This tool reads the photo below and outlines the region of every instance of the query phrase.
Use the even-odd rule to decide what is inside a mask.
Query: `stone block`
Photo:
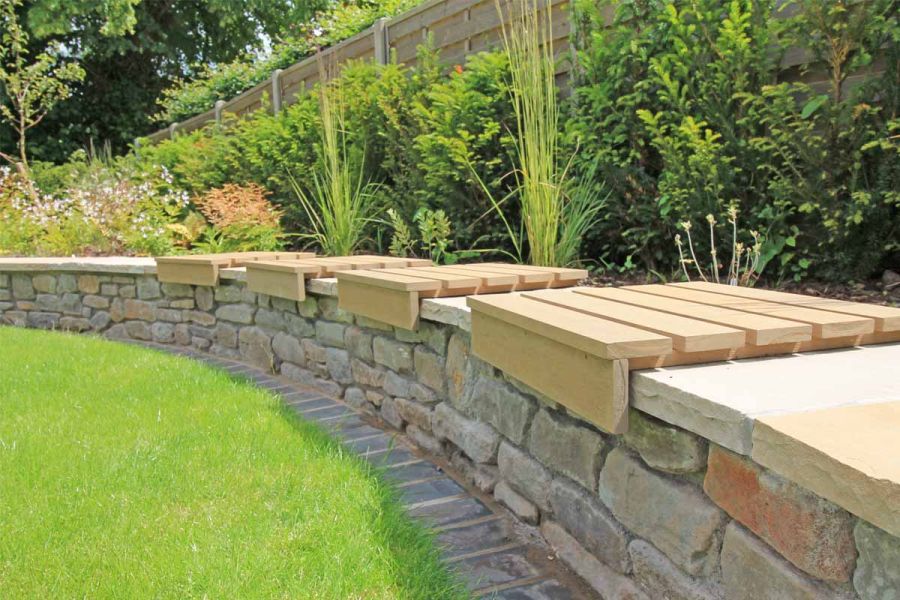
[[[124,318],[132,320],[154,321],[156,317],[156,310],[153,304],[145,301],[129,299],[124,300]]]
[[[83,308],[81,301],[81,295],[77,293],[68,292],[62,294],[61,301],[61,309],[65,314],[70,315],[82,316]]]
[[[373,336],[360,328],[361,327],[351,326],[345,330],[345,347],[350,351],[352,355],[364,361],[371,362],[374,360],[373,347]]]
[[[596,489],[599,474],[602,463],[605,444],[601,435],[590,429],[584,424],[562,415],[555,415],[547,410],[540,410],[534,418],[529,435],[528,448],[532,455],[549,468],[566,475],[591,490]]]
[[[705,440],[686,431],[658,420],[632,408],[629,412],[629,427],[624,437],[625,443],[636,451],[649,466],[656,469],[678,474],[700,471],[706,466],[707,452],[707,444]]]
[[[118,288],[118,296],[122,298],[129,298],[133,299],[136,298],[136,287],[133,285],[119,285]]]
[[[316,298],[312,296],[307,296],[304,300],[297,303],[297,309],[299,314],[303,317],[310,319],[315,318],[318,314],[318,304]]]
[[[376,406],[380,406],[384,400],[385,396],[379,392],[372,390],[366,390],[365,392],[367,400],[371,403]]]
[[[198,325],[210,327],[216,324],[216,317],[208,312],[193,310],[186,310],[183,315],[184,319]]]
[[[180,323],[183,319],[181,310],[179,310],[168,308],[157,308],[156,313],[157,319],[161,321],[173,323]]]
[[[380,407],[380,413],[385,422],[386,422],[396,429],[402,430],[403,428],[404,422],[398,410],[397,409],[393,399],[389,398],[385,398]]]
[[[499,468],[495,465],[479,463],[474,463],[461,451],[457,450],[451,454],[450,461],[452,467],[463,476],[464,479],[472,483],[476,488],[485,493],[491,494],[499,480]]]
[[[104,334],[105,338],[119,340],[129,338],[124,324],[116,324],[109,328]]]
[[[190,345],[199,350],[203,351],[207,351],[211,347],[212,343],[210,340],[203,338],[197,337],[193,337],[190,341]]]
[[[380,388],[384,385],[385,375],[385,371],[379,368],[373,367],[358,358],[352,358],[350,362],[351,375],[354,381],[363,386]]]
[[[330,321],[334,321],[348,324],[353,323],[353,314],[343,310],[338,307],[338,299],[335,297],[321,297],[318,302],[319,310],[323,318]]]
[[[60,297],[54,294],[42,293],[37,293],[35,301],[35,306],[38,310],[54,312],[62,312],[62,301]]]
[[[175,326],[170,323],[160,322],[156,322],[151,325],[151,333],[154,341],[160,343],[173,343],[175,340]]]
[[[176,344],[184,346],[190,345],[193,339],[197,339],[191,335],[190,327],[187,325],[182,323],[175,326],[174,331],[174,339]],[[211,341],[208,338],[207,340],[211,345]]]
[[[405,378],[393,371],[387,371],[384,380],[383,389],[386,394],[397,397],[410,397],[410,382]]]
[[[274,361],[274,354],[272,350],[271,337],[263,329],[256,327],[245,327],[239,330],[238,338],[240,354],[244,359],[253,364],[266,369],[271,369]]]
[[[306,364],[306,358],[304,350],[299,340],[282,332],[277,332],[273,338],[272,343],[273,352],[281,360],[303,366]]]
[[[227,303],[236,303],[241,301],[242,297],[242,288],[237,285],[221,285],[216,287],[214,293],[214,300],[218,302]]]
[[[428,406],[410,400],[405,398],[395,398],[395,405],[398,412],[403,419],[408,422],[415,425],[426,432],[432,432],[433,410]]]
[[[544,511],[548,511],[550,507],[549,499],[552,477],[551,473],[536,460],[520,449],[505,441],[500,444],[497,456],[497,462],[501,478],[505,480],[514,488]]]
[[[281,373],[286,377],[307,386],[315,389],[327,396],[334,398],[340,398],[343,394],[343,390],[340,384],[317,377],[315,373],[307,369],[288,363],[281,364]]]
[[[100,294],[106,296],[118,296],[118,285],[111,283],[101,283]]]
[[[277,297],[271,297],[270,302],[273,309],[290,314],[297,314],[297,302],[289,299]]]
[[[78,291],[84,294],[100,294],[100,278],[95,275],[78,275]]]
[[[91,329],[91,325],[88,319],[80,317],[62,317],[59,321],[59,327],[61,330],[73,332],[83,332]]]
[[[90,322],[91,326],[94,331],[99,331],[105,328],[109,325],[112,320],[109,313],[104,311],[98,311],[90,318]]]
[[[161,290],[164,295],[169,298],[194,298],[194,289],[191,285],[176,283],[161,283]]]
[[[36,311],[27,312],[26,321],[27,327],[39,329],[57,329],[59,326],[60,314]]]
[[[228,304],[230,305],[220,306],[216,311],[214,316],[218,319],[239,324],[252,324],[256,308],[245,304]]]
[[[466,375],[468,364],[470,347],[468,335],[461,333],[454,333],[449,339],[445,369],[448,398],[455,406],[459,406],[459,401],[463,398],[466,386]]]
[[[610,453],[601,472],[599,490],[600,497],[616,518],[635,534],[648,540],[661,550],[680,567],[692,575],[708,575],[716,570],[721,530],[727,519],[726,514],[717,507],[699,490],[687,482],[670,478],[649,470],[640,460],[631,456],[620,447]]]
[[[536,410],[536,405],[532,400],[520,394],[502,382],[485,376],[478,376],[474,382],[454,404],[463,412],[479,420],[490,424],[506,437],[518,444],[523,443],[532,417]]]
[[[353,382],[353,377],[351,371],[349,355],[346,350],[334,348],[326,348],[326,364],[330,378],[335,381],[342,384],[348,384]]]
[[[443,393],[445,389],[445,365],[444,358],[436,353],[425,349],[422,345],[414,346],[414,368],[418,381],[439,393]]]
[[[315,329],[312,324],[301,316],[290,314],[285,314],[284,317],[287,332],[298,338],[310,338],[315,336]]]
[[[580,545],[577,540],[567,533],[563,527],[552,521],[545,520],[541,526],[541,532],[562,561],[584,580],[605,600],[651,600],[639,587],[636,583],[627,577],[618,573],[598,560]]]
[[[6,302],[8,303],[11,299],[12,301],[12,294],[10,290],[8,289],[0,289],[0,301]]]
[[[356,315],[355,322],[361,327],[373,330],[389,332],[393,332],[394,328],[392,325],[373,319],[360,315]]]
[[[19,327],[25,327],[27,322],[27,314],[23,311],[6,310],[3,316],[3,323]]]
[[[55,276],[47,274],[41,274],[33,277],[32,283],[36,292],[46,294],[55,294],[57,290],[57,280]]]
[[[409,397],[426,404],[434,404],[440,399],[434,390],[418,382],[410,382],[409,387]]]
[[[849,580],[855,567],[856,551],[853,535],[853,518],[846,511],[824,499],[734,453],[714,445],[709,451],[709,464],[704,482],[704,490],[711,499],[731,516],[771,546],[795,566],[819,579],[842,582]]]
[[[730,600],[758,600],[762,598],[782,598],[794,600],[819,600],[827,598],[838,598],[837,594],[832,593],[793,567],[779,556],[767,545],[735,522],[730,522],[725,531],[721,559],[722,577],[726,597]]]
[[[139,340],[148,341],[152,340],[152,333],[149,323],[142,321],[126,321],[124,325],[127,337]]]
[[[316,338],[319,342],[325,345],[344,348],[344,337],[347,325],[338,322],[318,321],[315,324]]]
[[[109,308],[110,304],[110,300],[105,297],[97,295],[85,295],[82,300],[83,305],[94,309],[105,309]]]
[[[69,293],[79,291],[86,293],[79,289],[78,280],[74,274],[66,273],[61,273],[57,279],[57,293]],[[97,293],[99,290],[99,277],[98,282],[93,292],[85,292],[88,293]]]
[[[427,452],[436,455],[441,455],[444,453],[443,444],[435,437],[413,424],[409,424],[406,428],[405,433],[414,443]]]
[[[214,292],[213,288],[206,286],[196,286],[194,294],[194,298],[198,309],[204,311],[212,311],[214,304]]]
[[[857,567],[853,577],[853,585],[860,597],[865,599],[900,600],[900,539],[860,519],[855,528],[855,538],[859,553]]]
[[[536,505],[517,492],[504,481],[499,481],[494,488],[494,496],[496,500],[508,508],[523,521],[530,524],[537,524],[540,518],[540,512]]]
[[[9,275],[7,274],[0,273],[0,289],[5,289],[9,287]]]
[[[560,478],[553,481],[550,487],[549,502],[555,519],[581,544],[604,563],[621,573],[628,573],[630,569],[627,532],[613,517],[594,494],[569,481]]]
[[[350,387],[345,390],[343,399],[347,404],[355,409],[360,410],[370,411],[371,409],[365,393],[362,389],[355,387]]]
[[[410,373],[413,369],[413,347],[409,344],[400,342],[380,336],[376,336],[373,341],[373,353],[375,362],[398,372],[403,372]]]
[[[189,310],[193,310],[196,305],[193,299],[187,298],[189,299],[181,299],[173,300],[169,301],[169,307],[175,309]]]
[[[500,439],[496,431],[488,425],[468,419],[447,404],[442,402],[435,409],[432,421],[434,434],[438,439],[451,441],[473,460],[479,463],[493,463],[496,457]]]
[[[176,327],[176,332],[179,327],[186,327],[189,332],[191,337],[198,337],[212,341],[215,339],[215,330],[205,327],[194,325],[183,324]]]
[[[308,363],[326,363],[326,355],[324,347],[312,340],[308,339],[302,339],[301,343]]]
[[[704,580],[692,577],[683,572],[662,553],[651,544],[641,539],[634,539],[628,546],[633,572],[632,577],[651,598],[665,598],[669,600],[724,600],[724,592],[721,585],[712,580]]]
[[[35,299],[35,290],[33,285],[31,276],[22,274],[12,274],[12,288],[13,296],[18,300],[31,300]]]
[[[161,297],[161,286],[156,278],[146,277],[138,278],[136,284],[137,298],[144,300],[153,300]]]
[[[225,323],[218,323],[215,328],[215,339],[218,344],[225,348],[238,348],[238,333],[236,328]]]
[[[280,331],[286,329],[285,322],[284,313],[279,311],[266,308],[259,308],[255,315],[255,324],[259,326],[272,330]]]

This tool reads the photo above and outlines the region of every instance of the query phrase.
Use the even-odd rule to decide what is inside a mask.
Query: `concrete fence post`
[[[282,92],[281,81],[283,70],[281,69],[276,69],[272,75],[272,90],[271,95],[272,107],[273,113],[277,115],[281,110],[282,106]]]
[[[389,60],[389,47],[388,30],[387,26],[388,22],[387,18],[381,17],[373,24],[374,50],[374,57],[377,64],[386,65]]]
[[[217,100],[214,105],[214,119],[217,126],[220,126],[222,123],[222,114],[226,103],[222,100]]]
[[[168,130],[170,139],[174,139],[176,131],[178,124],[177,122],[174,122],[169,125]]]
[[[140,158],[140,151],[141,147],[140,138],[134,138],[133,143],[133,150],[136,157]]]

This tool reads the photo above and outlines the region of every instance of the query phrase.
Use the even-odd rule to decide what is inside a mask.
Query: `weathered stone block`
[[[192,339],[196,339],[191,334],[190,327],[187,325],[182,323],[175,326],[174,331],[174,337],[175,343],[184,346],[191,344]],[[210,339],[206,338],[211,343]]]
[[[284,315],[282,312],[265,308],[259,308],[256,313],[255,318],[255,324],[265,328],[278,331],[286,329]]]
[[[273,351],[279,359],[302,366],[306,365],[306,357],[302,345],[298,339],[282,332],[277,332],[273,338],[272,345]]]
[[[204,351],[208,350],[212,345],[211,341],[207,339],[198,337],[194,337],[190,339],[190,344],[195,348],[199,350]]]
[[[152,340],[152,332],[149,324],[143,321],[125,321],[125,332],[129,338],[147,341]]]
[[[726,515],[695,487],[686,482],[669,478],[651,471],[621,448],[617,448],[610,453],[600,474],[599,495],[616,518],[635,534],[650,541],[690,575],[707,575],[715,571],[721,528],[727,520]]]
[[[362,389],[355,387],[348,387],[344,393],[344,401],[350,406],[358,410],[363,410],[370,411],[371,408],[367,399],[365,393]]]
[[[57,276],[57,293],[67,293],[79,291],[78,281],[74,274],[67,273],[63,273]],[[87,292],[90,293],[96,293],[99,288],[99,282],[98,285],[94,292]]]
[[[144,277],[137,280],[136,285],[138,298],[144,300],[153,300],[161,297],[161,288],[157,279],[149,277]]]
[[[0,301],[9,303],[8,302],[13,299],[12,298],[12,292],[8,289],[0,289]]]
[[[497,501],[506,506],[523,521],[530,524],[537,524],[540,518],[540,512],[536,505],[517,492],[504,481],[499,481],[494,488],[494,496]]]
[[[448,345],[445,371],[447,382],[447,390],[449,401],[457,407],[465,392],[466,374],[468,365],[469,353],[469,339],[467,335],[462,333],[454,333],[450,339]]]
[[[215,330],[205,327],[194,325],[183,324],[176,327],[176,332],[179,327],[187,327],[191,337],[198,337],[213,341],[215,338]]]
[[[151,325],[151,333],[154,341],[160,343],[171,343],[175,341],[175,328],[173,324],[162,322],[156,322]]]
[[[59,327],[60,314],[36,311],[32,311],[27,314],[26,321],[27,327],[42,329],[55,329]]]
[[[828,501],[732,452],[714,445],[709,451],[709,464],[704,483],[704,488],[708,496],[731,516],[770,545],[797,567],[819,579],[848,582],[855,568],[856,550],[853,537],[853,520],[849,513]]]
[[[39,293],[36,295],[35,306],[38,310],[54,312],[62,312],[62,306],[61,298],[55,294]]]
[[[563,479],[555,479],[550,487],[549,502],[557,521],[587,549],[604,563],[621,573],[628,573],[630,569],[627,532],[613,517],[597,498],[579,486]]]
[[[297,303],[297,309],[299,314],[303,317],[310,319],[315,318],[318,314],[318,303],[315,297],[311,296],[307,296],[304,300]]]
[[[367,400],[371,403],[376,406],[380,406],[384,400],[385,396],[379,392],[372,390],[366,390],[365,392]]]
[[[194,298],[194,290],[192,286],[186,284],[172,283],[162,283],[161,286],[162,293],[169,298]]]
[[[353,358],[350,365],[352,377],[354,381],[361,385],[379,388],[384,385],[385,375],[385,371],[379,368],[373,367],[362,361],[357,358]]]
[[[534,418],[529,436],[528,449],[538,460],[551,469],[562,473],[582,484],[589,489],[596,489],[598,476],[602,463],[605,444],[602,436],[575,420],[561,415],[555,415],[546,410],[540,410]]]
[[[237,285],[221,285],[216,287],[214,293],[214,300],[218,302],[229,303],[233,303],[240,302],[242,298],[242,288]]]
[[[312,324],[301,316],[290,314],[285,314],[285,323],[287,332],[293,336],[299,338],[310,338],[315,336],[315,329]]]
[[[350,351],[352,355],[367,362],[371,362],[374,360],[373,347],[373,336],[359,328],[361,327],[351,326],[345,330],[345,347]]]
[[[353,377],[351,371],[349,355],[346,350],[334,348],[326,348],[326,365],[331,379],[342,384],[348,384],[353,382]]]
[[[414,424],[409,424],[406,428],[405,433],[415,444],[427,452],[436,455],[442,455],[444,451],[442,443],[436,438],[423,430]]]
[[[110,324],[111,320],[110,313],[103,311],[97,311],[90,319],[90,323],[93,330],[99,331],[105,328]]]
[[[173,323],[178,323],[183,320],[181,311],[169,308],[158,308],[156,311],[157,319],[161,321]]]
[[[277,297],[271,297],[270,302],[273,309],[290,314],[297,314],[297,302],[289,299]]]
[[[118,296],[118,285],[111,283],[102,283],[100,291],[101,295],[108,296]]]
[[[12,288],[13,296],[18,300],[33,300],[35,297],[35,290],[33,285],[31,276],[20,274],[12,274]]]
[[[730,522],[725,531],[721,558],[722,576],[726,597],[730,600],[757,600],[761,598],[781,598],[819,600],[825,598],[836,598],[837,594],[832,594],[796,569],[780,557],[763,542],[735,522]]]
[[[428,406],[410,400],[405,398],[396,398],[394,402],[396,408],[401,417],[406,421],[414,425],[427,432],[432,432],[432,426],[433,410]]]
[[[83,304],[87,307],[95,309],[105,309],[109,308],[110,304],[110,300],[102,296],[94,295],[85,295],[82,300]]]
[[[230,325],[223,323],[218,323],[215,328],[215,339],[218,344],[225,348],[238,348],[238,336],[237,329]]]
[[[174,309],[191,310],[195,308],[195,301],[189,298],[187,299],[181,299],[173,300],[169,301],[169,307]]]
[[[27,322],[27,314],[23,311],[6,310],[3,316],[3,323],[20,327],[25,327]]]
[[[340,398],[343,394],[343,390],[340,384],[317,377],[315,373],[307,369],[288,363],[281,364],[281,371],[282,375],[319,391],[325,395],[334,398]]]
[[[9,275],[0,273],[0,289],[5,289],[9,287],[9,281],[10,283]]]
[[[81,302],[81,294],[68,292],[62,294],[60,305],[62,310],[66,314],[71,315],[82,316],[83,306]]]
[[[625,443],[636,451],[647,464],[653,468],[673,473],[688,473],[702,470],[706,466],[707,448],[706,441],[688,432],[660,421],[640,411],[632,409],[629,413],[629,427],[624,437]]]
[[[36,292],[46,294],[55,294],[57,290],[57,282],[56,277],[48,274],[41,274],[33,277],[32,283]]]
[[[552,521],[545,520],[541,526],[541,533],[553,548],[561,560],[586,581],[604,600],[650,600],[639,587],[630,579],[616,572],[595,558],[558,524]]]
[[[536,410],[536,405],[532,400],[516,392],[500,381],[483,376],[478,376],[474,383],[455,404],[463,412],[481,421],[489,423],[506,437],[518,444],[523,443],[530,421]]]
[[[418,382],[410,382],[409,387],[409,397],[426,404],[433,404],[437,402],[439,398],[436,392],[430,388]]]
[[[196,286],[194,293],[194,298],[198,309],[204,311],[211,311],[214,305],[214,291],[212,287],[204,286]]]
[[[446,439],[452,442],[474,461],[481,463],[489,463],[494,462],[500,440],[499,435],[488,425],[467,419],[460,413],[445,403],[441,403],[435,409],[432,421],[434,434],[440,440]]]
[[[315,325],[316,334],[316,338],[320,343],[330,346],[344,348],[344,337],[347,325],[337,322],[317,321]]]
[[[450,461],[453,468],[462,475],[465,480],[471,482],[476,488],[485,493],[492,493],[499,479],[499,470],[496,465],[480,463],[473,463],[465,454],[458,450],[451,454]]]
[[[218,308],[215,313],[216,318],[222,320],[240,324],[249,324],[253,323],[253,319],[256,309],[255,307],[244,304],[229,304]]]
[[[393,371],[387,371],[384,380],[383,389],[386,394],[396,397],[409,397],[411,385],[409,381],[400,375]]]
[[[445,366],[443,357],[433,352],[426,350],[424,346],[419,345],[414,347],[414,368],[418,381],[439,393],[443,393],[445,389]]]
[[[403,428],[404,422],[396,407],[393,399],[389,398],[385,398],[382,403],[380,409],[381,416],[384,420],[386,422],[395,428],[402,430]]]
[[[668,600],[724,600],[724,594],[721,585],[711,580],[701,580],[687,575],[651,544],[641,539],[635,539],[627,546],[631,560],[634,579],[651,598],[664,598]]]
[[[119,285],[118,288],[118,296],[122,298],[136,298],[136,287],[133,285]]]
[[[104,337],[111,339],[127,339],[128,335],[124,324],[116,324],[111,327],[104,333]]]
[[[90,323],[87,318],[77,317],[62,317],[59,321],[59,327],[61,330],[75,332],[83,332],[89,330],[91,327]]]
[[[855,538],[859,553],[858,563],[853,578],[853,585],[860,597],[865,599],[900,600],[900,539],[860,519],[855,528]]]
[[[353,314],[343,310],[338,307],[338,299],[335,297],[326,297],[319,298],[318,304],[320,313],[324,319],[348,324],[353,323]]]
[[[383,337],[378,336],[373,339],[373,353],[375,362],[398,372],[411,372],[413,368],[413,351],[411,345],[400,342]]]
[[[308,339],[303,339],[301,342],[307,362],[310,363],[326,363],[326,353],[324,347],[312,340]]]
[[[271,338],[263,329],[256,327],[245,327],[240,329],[238,337],[240,354],[245,359],[253,364],[267,369],[271,369],[274,361],[274,354],[272,350]]]
[[[124,300],[124,315],[125,319],[135,320],[152,321],[156,319],[156,310],[153,304],[145,301],[130,299]]]
[[[216,324],[216,317],[210,313],[194,310],[186,310],[183,315],[184,319],[193,323],[203,326],[211,326]]]
[[[497,459],[500,476],[526,497],[533,502],[543,511],[548,511],[550,507],[549,500],[552,474],[537,461],[520,449],[505,441],[500,444]]]

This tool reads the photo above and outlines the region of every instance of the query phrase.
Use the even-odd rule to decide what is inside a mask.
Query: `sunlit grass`
[[[0,328],[0,595],[6,598],[444,598],[461,596],[439,563],[429,536],[406,519],[390,491],[356,458],[347,455],[319,430],[288,415],[274,396],[195,362],[139,348],[71,335]]]

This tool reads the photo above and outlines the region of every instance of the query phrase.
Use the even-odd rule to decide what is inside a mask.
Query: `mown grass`
[[[319,430],[288,415],[274,396],[192,361],[97,339],[0,327],[0,594],[7,598],[456,598],[464,595],[439,562],[429,535],[406,518],[391,492],[363,462],[347,454]]]

